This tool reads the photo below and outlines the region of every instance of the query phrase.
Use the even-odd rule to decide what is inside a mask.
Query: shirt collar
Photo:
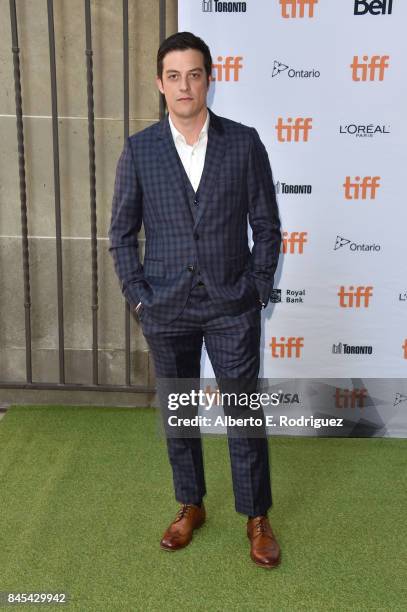
[[[172,121],[170,114],[168,115],[169,123],[174,143],[180,140],[182,142],[186,144],[186,140],[184,136],[179,132]],[[197,142],[198,142],[204,137],[202,136],[207,136],[209,124],[210,116],[208,110],[205,122],[199,134]]]

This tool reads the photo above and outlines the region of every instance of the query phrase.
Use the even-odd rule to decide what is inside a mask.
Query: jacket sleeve
[[[122,292],[133,310],[141,300],[141,295],[143,284],[143,267],[140,261],[139,252],[139,245],[137,235],[141,229],[142,221],[142,190],[138,180],[132,152],[130,139],[128,137],[118,162],[116,171],[110,228],[108,234],[110,242],[109,251],[113,257],[116,274],[120,280]]]
[[[271,168],[267,152],[256,130],[252,128],[248,165],[247,185],[248,191],[249,222],[252,229],[253,245],[251,260],[251,272],[258,290],[261,301],[267,305],[273,286],[275,271],[278,263],[281,241],[280,222]]]

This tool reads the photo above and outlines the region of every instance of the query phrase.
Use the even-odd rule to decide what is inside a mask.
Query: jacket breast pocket
[[[158,260],[147,258],[145,258],[143,264],[143,268],[145,276],[150,277],[165,277],[165,266],[163,260]]]

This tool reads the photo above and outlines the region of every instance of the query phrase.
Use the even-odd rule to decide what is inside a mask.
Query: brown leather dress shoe
[[[274,535],[267,516],[258,516],[248,520],[247,525],[247,534],[251,543],[251,550],[250,555],[252,560],[258,565],[265,568],[274,568],[280,563],[280,547]]]
[[[174,551],[183,548],[189,544],[192,539],[194,529],[197,529],[203,525],[205,521],[206,515],[204,504],[202,503],[201,507],[191,504],[183,504],[177,513],[175,520],[171,524],[165,532],[160,543],[162,549],[170,551]]]

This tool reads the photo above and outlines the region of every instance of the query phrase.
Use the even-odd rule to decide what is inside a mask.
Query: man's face
[[[203,55],[200,51],[193,49],[188,49],[184,50],[178,50],[169,52],[164,58],[162,79],[157,77],[157,85],[161,93],[165,95],[167,106],[170,113],[175,116],[186,119],[196,117],[206,106],[206,99],[209,85],[208,83],[203,61]]]

